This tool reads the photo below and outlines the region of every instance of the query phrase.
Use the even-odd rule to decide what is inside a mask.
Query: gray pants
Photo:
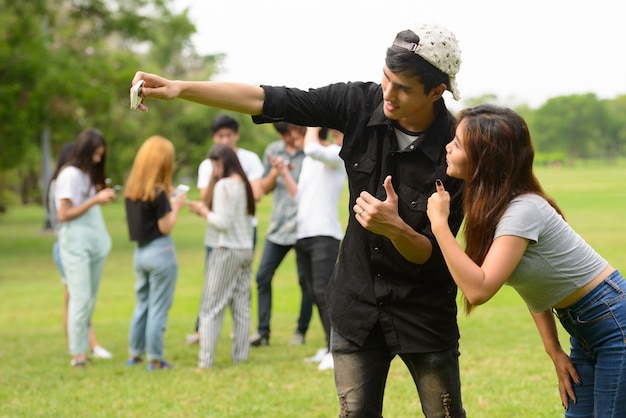
[[[251,298],[250,294],[251,268],[253,256],[253,249],[234,249],[219,247],[214,247],[209,255],[200,312],[199,332],[200,336],[199,368],[207,368],[213,365],[215,358],[215,352],[226,310],[229,306],[233,317],[233,326],[234,338],[232,350],[232,361],[235,363],[247,360],[249,355],[250,309]]]

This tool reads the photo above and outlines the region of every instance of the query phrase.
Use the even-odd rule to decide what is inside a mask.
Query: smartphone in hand
[[[172,191],[171,198],[173,201],[179,194],[183,193],[187,193],[190,189],[191,188],[187,185],[183,184],[180,184]]]
[[[144,81],[140,79],[137,83],[130,88],[130,109],[133,110],[137,109],[141,101],[141,96],[139,95],[139,91],[142,86]]]

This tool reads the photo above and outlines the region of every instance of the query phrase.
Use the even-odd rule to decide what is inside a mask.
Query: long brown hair
[[[160,136],[152,136],[145,141],[137,152],[131,171],[125,186],[124,196],[134,201],[140,200],[145,201],[154,201],[158,195],[163,191],[169,196],[172,183],[172,175],[174,167],[174,145],[167,139]]]
[[[255,214],[255,202],[252,189],[246,174],[243,169],[235,152],[230,146],[223,144],[215,144],[208,153],[208,158],[213,161],[221,161],[223,165],[223,172],[221,178],[225,178],[235,173],[237,173],[242,179],[245,185],[247,198],[247,213],[252,216]],[[212,173],[211,180],[212,184],[210,184],[209,189],[204,202],[210,210],[212,207],[213,189],[214,182],[217,180]]]
[[[48,184],[46,195],[48,197],[46,201],[46,208],[48,212],[50,212],[51,206],[55,203],[50,201],[51,191],[51,187],[52,183],[56,180],[61,171],[65,166],[74,147],[74,141],[64,144],[59,153],[57,159],[55,168]]]
[[[105,138],[101,131],[93,128],[82,130],[78,135],[67,161],[66,166],[74,166],[78,168],[83,172],[88,174],[92,183],[98,192],[105,188],[105,175],[107,148]],[[100,162],[93,164],[93,157],[94,153],[100,146],[104,147],[104,153],[102,154]]]
[[[561,211],[554,200],[546,195],[533,171],[534,150],[528,127],[523,118],[511,109],[486,104],[460,111],[458,124],[463,124],[464,148],[467,155],[467,164],[468,176],[464,193],[465,226],[464,231],[467,255],[478,265],[482,264],[493,241],[497,224],[512,200],[521,194],[532,193],[542,196],[561,214]],[[464,298],[465,309],[467,313],[471,312],[473,306]]]

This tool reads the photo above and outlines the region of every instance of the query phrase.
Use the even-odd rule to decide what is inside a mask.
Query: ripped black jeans
[[[376,326],[372,332],[362,347],[361,347],[342,337],[335,329],[331,329],[331,351],[333,355],[335,380],[340,406],[339,417],[378,418],[382,417],[384,390],[391,362],[395,355],[391,354],[386,344],[380,327]],[[458,357],[459,353],[457,346],[442,352],[411,354],[399,354],[413,377],[425,417],[430,418],[464,418],[466,414],[462,406]]]

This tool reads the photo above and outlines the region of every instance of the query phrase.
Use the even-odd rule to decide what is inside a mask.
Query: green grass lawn
[[[295,325],[299,298],[293,253],[286,259],[275,277],[271,346],[252,350],[249,362],[237,365],[230,364],[230,318],[226,320],[217,352],[217,364],[212,370],[197,374],[197,346],[184,346],[185,335],[193,331],[202,284],[204,222],[199,218],[183,210],[174,234],[181,272],[165,338],[166,359],[174,364],[174,370],[155,372],[125,367],[128,326],[134,302],[132,262],[133,247],[128,239],[121,201],[104,207],[104,214],[114,247],[107,261],[93,321],[100,343],[115,354],[112,360],[93,360],[85,371],[70,369],[61,322],[63,289],[50,252],[55,235],[42,231],[44,215],[40,206],[12,207],[0,220],[0,417],[138,417],[143,416],[166,417],[334,417],[339,414],[332,371],[319,372],[314,365],[302,362],[325,343],[318,318],[314,316],[305,346],[288,346]],[[554,370],[522,301],[510,288],[504,288],[493,300],[477,309],[470,317],[459,314],[461,334],[461,369],[464,403],[469,417],[562,417]],[[625,165],[542,169],[537,172],[547,191],[557,199],[571,225],[616,267],[626,272],[626,220],[626,166]],[[399,359],[392,364],[385,396],[384,416],[389,417],[422,416],[412,380]],[[259,233],[255,265],[260,257],[272,198],[266,196],[259,206]],[[252,285],[252,327],[256,327],[256,294]],[[566,334],[562,331],[562,345],[568,346]],[[342,208],[344,220],[348,210]]]

